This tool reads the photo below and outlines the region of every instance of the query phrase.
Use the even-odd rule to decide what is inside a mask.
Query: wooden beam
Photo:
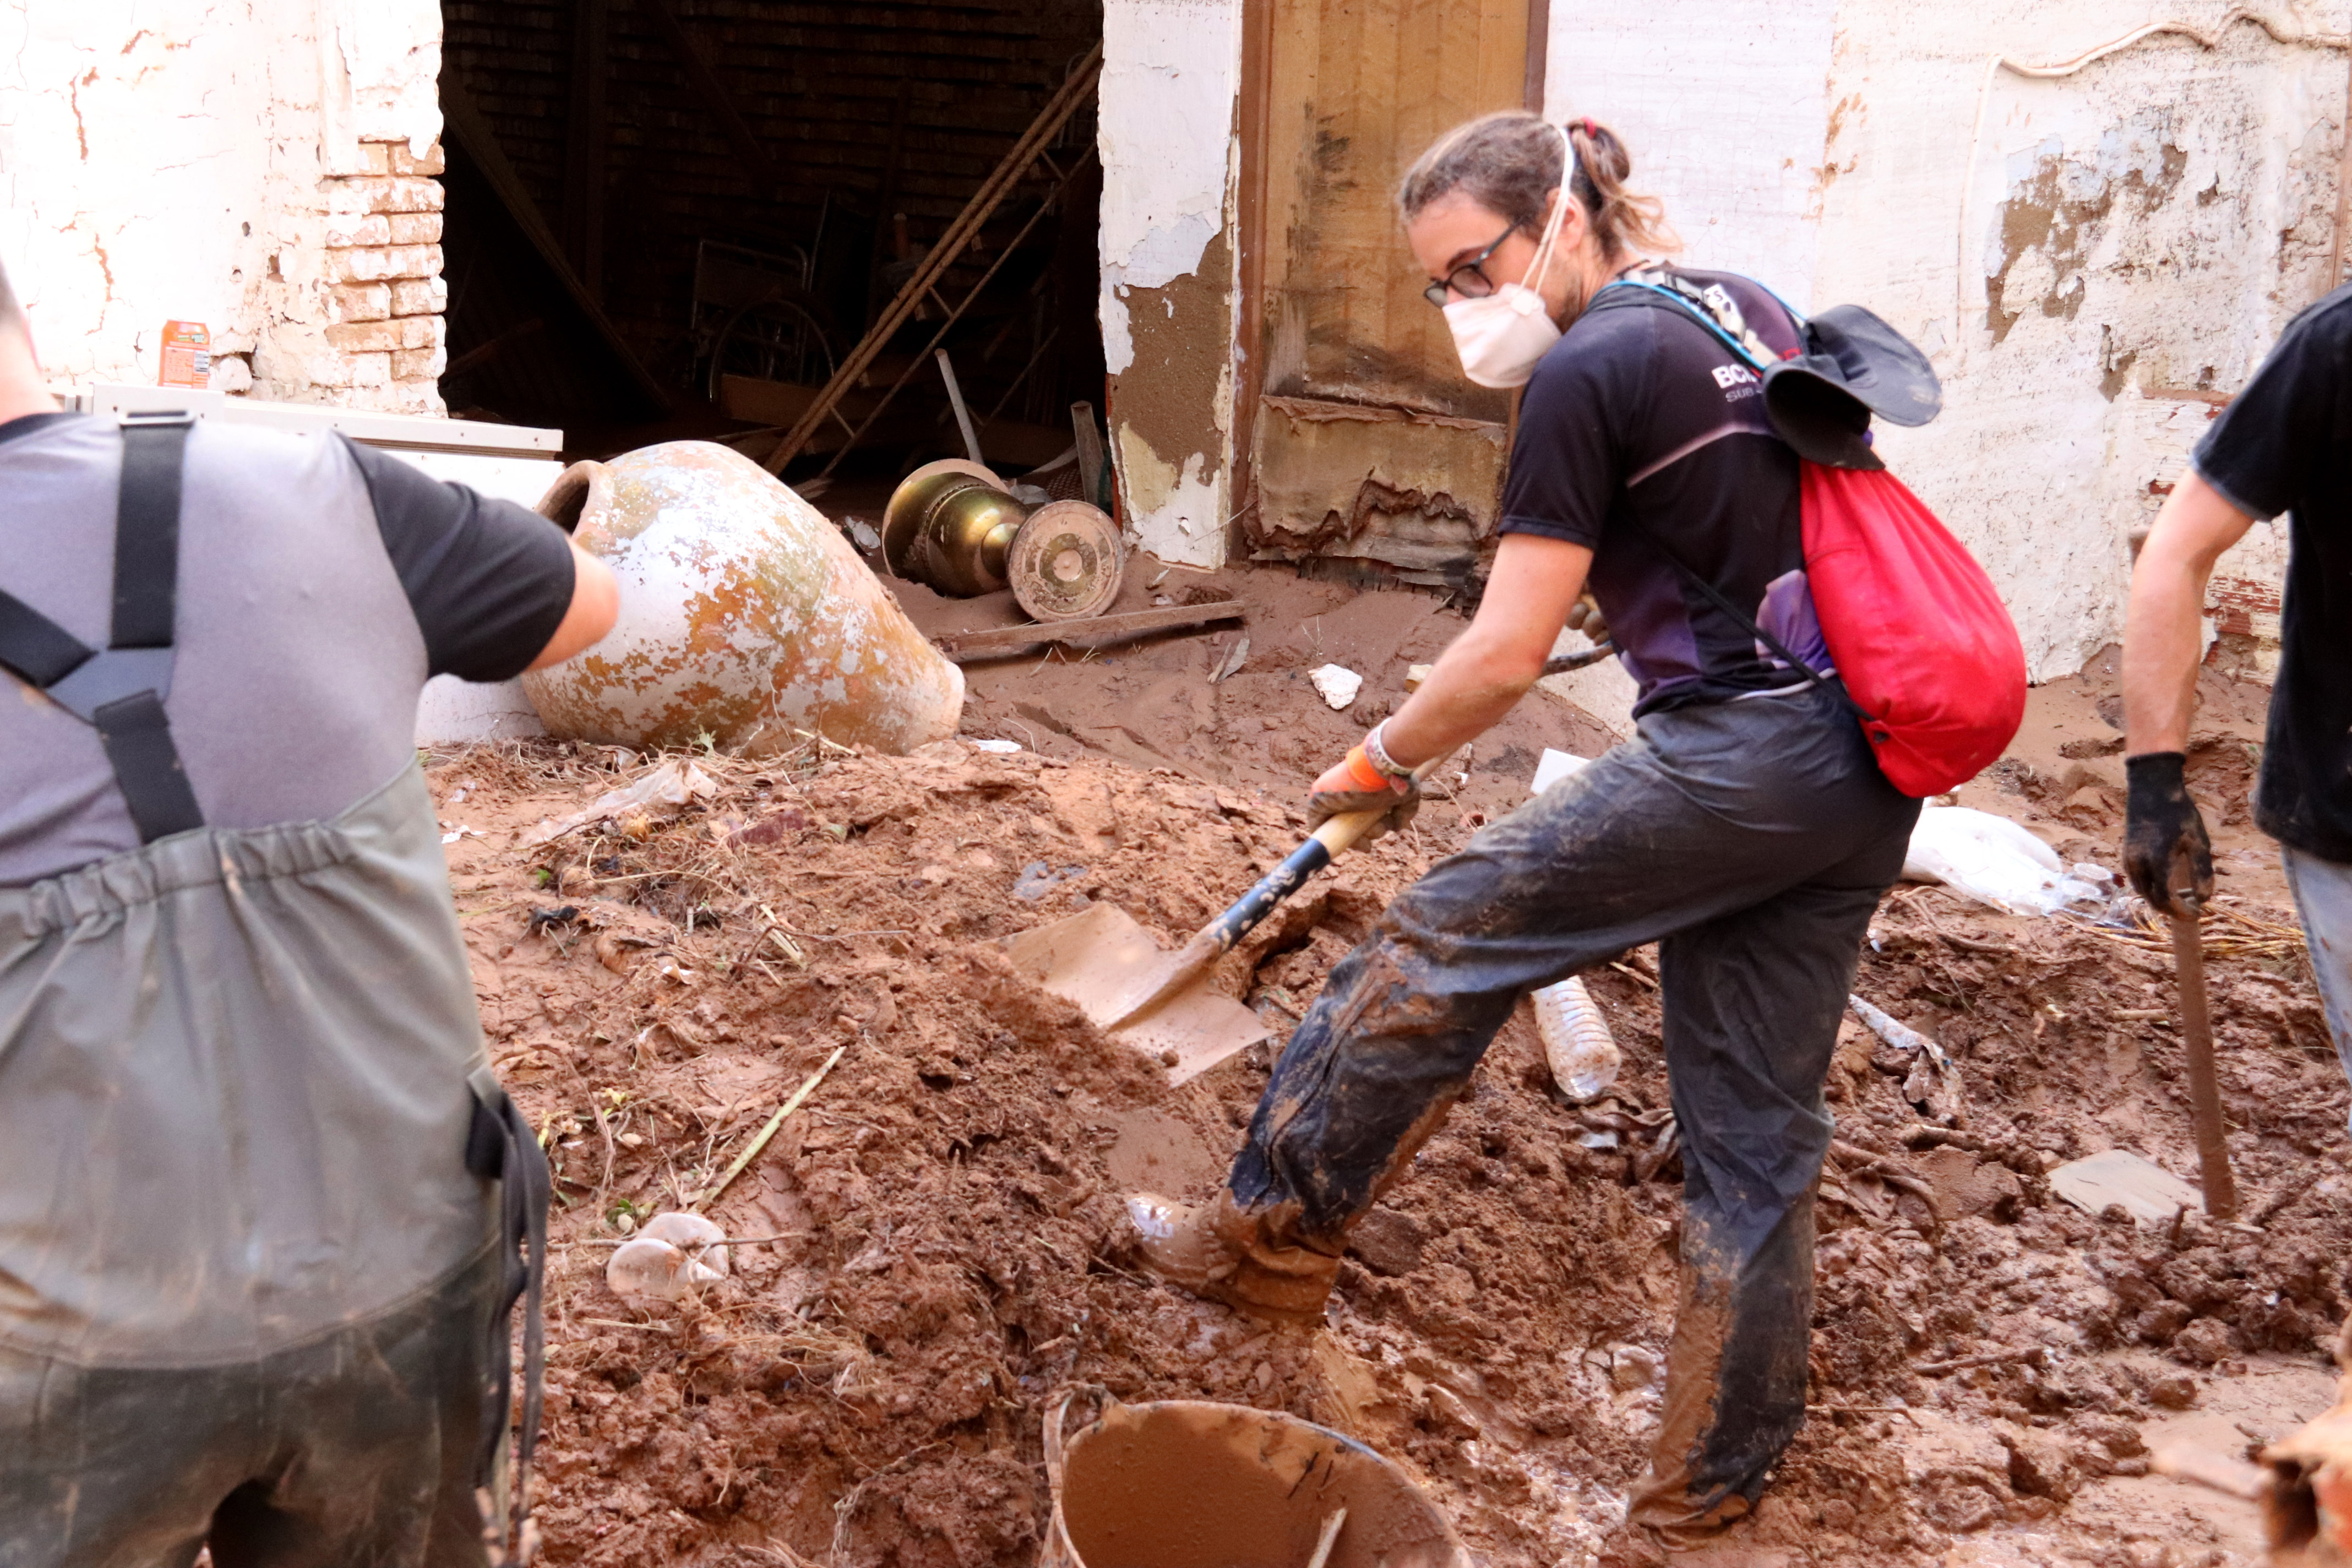
[[[1246,553],[1231,544],[1241,533],[1240,510],[1255,491],[1255,441],[1265,380],[1265,251],[1269,201],[1266,165],[1270,81],[1275,45],[1275,13],[1278,0],[1243,0],[1241,64],[1236,118],[1239,154],[1236,188],[1239,299],[1236,302],[1237,360],[1229,495],[1238,498],[1234,519],[1227,524],[1229,552],[1239,556]],[[1116,446],[1116,422],[1109,425]]]
[[[440,80],[440,97],[446,130],[481,174],[499,201],[623,367],[636,390],[658,411],[666,414],[671,405],[667,393],[645,367],[570,265],[562,247],[499,144],[489,126],[454,72],[445,71]]]
[[[1087,640],[1122,638],[1245,616],[1246,606],[1236,599],[1203,605],[1173,606],[1057,622],[962,633],[940,634],[932,640],[950,659],[961,662],[969,658],[1003,653],[1034,646]]]
[[[856,383],[969,244],[1086,97],[1093,91],[1100,71],[1104,48],[1098,43],[1057,89],[1035,120],[976,192],[860,342],[842,363],[821,397],[762,465],[772,473],[781,473],[831,412],[834,403]]]
[[[1544,112],[1548,64],[1549,0],[1528,0],[1525,57],[1523,107],[1539,116]]]
[[[702,106],[717,118],[731,143],[761,183],[771,186],[782,183],[783,170],[776,164],[739,110],[734,100],[667,0],[638,0],[687,73],[698,93]]]
[[[607,91],[610,0],[575,0],[570,102],[566,121],[562,237],[567,255],[588,293],[601,302],[604,296],[604,203],[608,141]]]

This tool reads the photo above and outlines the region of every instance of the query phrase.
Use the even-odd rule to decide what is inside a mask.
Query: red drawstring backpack
[[[1813,353],[1779,361],[1747,329],[1727,292],[1660,271],[1622,280],[1619,286],[1662,297],[1699,321],[1759,371],[1774,425],[1801,458],[1801,526],[1806,577],[1833,669],[1888,781],[1907,796],[1925,797],[1952,790],[1997,760],[2022,722],[2027,681],[2022,643],[1990,580],[1967,550],[1872,452],[1863,437],[1872,412],[1906,425],[1925,424],[1940,406],[1940,390],[1925,358],[1887,324],[1860,307],[1838,306],[1810,321],[1790,311]],[[1807,666],[1711,584],[1676,559],[1685,578],[1788,664],[1826,689],[1830,679]]]
[[[1904,794],[1921,798],[1951,790],[1996,761],[2017,731],[2023,717],[2027,680],[2023,649],[2013,624],[1986,573],[1924,504],[1891,471],[1839,468],[1805,460],[1801,467],[1801,517],[1806,574],[1826,646],[1885,776]]]

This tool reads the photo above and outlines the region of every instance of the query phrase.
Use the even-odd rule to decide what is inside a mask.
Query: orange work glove
[[[1343,760],[1320,776],[1311,788],[1307,804],[1311,826],[1318,826],[1333,816],[1387,806],[1384,816],[1363,833],[1359,842],[1370,842],[1410,824],[1422,800],[1416,782],[1409,775],[1392,776],[1382,772],[1368,756],[1365,743],[1359,742]]]

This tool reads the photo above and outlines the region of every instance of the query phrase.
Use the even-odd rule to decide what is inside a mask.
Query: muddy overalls
[[[163,712],[172,674],[184,417],[127,426],[117,522],[111,646],[93,651],[23,602],[0,593],[0,666],[97,729],[143,845],[29,885],[0,889],[0,1568],[189,1563],[208,1539],[216,1564],[478,1563],[502,1540],[509,1307],[531,1278],[527,1352],[537,1359],[536,1267],[525,1270],[517,1242],[543,1246],[546,1163],[488,1068],[431,802],[416,763],[331,820],[238,830],[205,826]],[[535,1383],[526,1392],[525,1442],[538,1417]]]

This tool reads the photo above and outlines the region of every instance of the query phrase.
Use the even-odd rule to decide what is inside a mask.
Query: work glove
[[[1596,645],[1610,641],[1609,627],[1596,601],[1589,592],[1580,595],[1569,611],[1566,621],[1567,627],[1581,633]]]
[[[1393,775],[1382,772],[1371,760],[1363,742],[1357,743],[1342,761],[1316,780],[1307,802],[1311,826],[1318,826],[1334,816],[1386,806],[1386,814],[1361,835],[1358,842],[1368,843],[1408,825],[1418,811],[1421,798],[1416,782],[1409,775]]]
[[[2166,914],[2186,916],[2191,911],[2175,906],[2173,890],[2190,887],[2200,903],[2212,896],[2213,872],[2209,837],[2200,815],[2185,786],[2183,752],[2167,752],[2127,757],[2126,763],[2128,790],[2123,850],[2126,870],[2133,886],[2156,910]]]

